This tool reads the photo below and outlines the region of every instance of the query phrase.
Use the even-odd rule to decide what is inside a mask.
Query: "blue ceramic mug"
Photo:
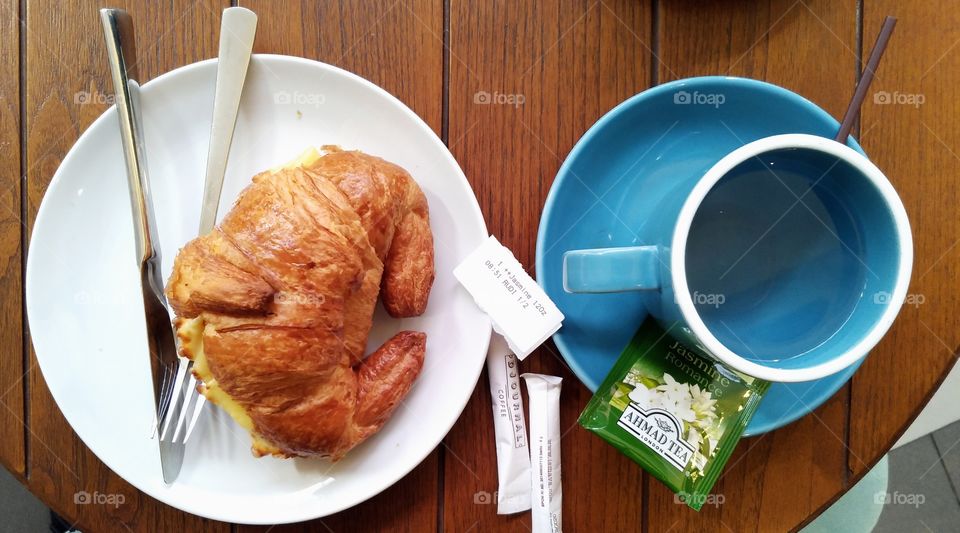
[[[830,139],[804,134],[787,134],[760,139],[729,153],[704,174],[662,183],[670,191],[647,191],[660,199],[653,222],[644,226],[632,247],[567,251],[563,259],[564,290],[576,293],[639,291],[650,314],[684,340],[738,370],[766,380],[791,382],[818,379],[840,371],[863,358],[889,329],[906,296],[912,265],[912,240],[906,212],[892,185],[866,157]]]

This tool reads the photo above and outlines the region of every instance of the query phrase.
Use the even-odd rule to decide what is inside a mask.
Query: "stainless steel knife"
[[[115,92],[115,99],[126,166],[134,226],[137,260],[139,268],[156,409],[159,448],[163,478],[166,483],[173,483],[181,468],[185,446],[159,437],[166,420],[177,420],[186,388],[178,375],[181,365],[177,350],[176,338],[171,321],[163,288],[157,230],[152,207],[142,128],[139,112],[139,93],[140,89],[132,19],[125,11],[117,9],[101,9],[100,15]]]

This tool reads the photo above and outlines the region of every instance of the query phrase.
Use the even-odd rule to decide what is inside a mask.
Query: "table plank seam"
[[[450,72],[449,68],[450,58],[450,20],[451,0],[442,0],[442,30],[441,73],[442,77],[441,88],[441,114],[440,135],[442,143],[449,148],[449,140]],[[445,487],[446,437],[445,435],[437,449],[438,456],[437,465],[437,513],[435,525],[437,533],[445,532]]]
[[[651,16],[651,41],[650,52],[651,56],[650,67],[650,87],[659,85],[660,47],[660,34],[659,30],[660,16],[660,0],[651,0],[650,4]]]
[[[29,233],[27,224],[29,207],[28,203],[26,121],[26,109],[27,89],[26,85],[27,59],[27,49],[25,25],[26,17],[26,0],[19,0],[18,5],[18,15],[19,95],[19,156],[20,160],[19,171],[20,212],[21,288],[21,364],[22,400],[24,463],[24,479],[29,481],[31,472],[30,433],[29,429],[30,421],[30,391],[29,386],[31,369],[30,364],[31,344],[26,313],[26,265],[29,240]]]
[[[851,446],[851,424],[853,397],[852,379],[843,386],[843,393],[846,398],[846,403],[844,427],[844,441],[847,458],[842,474],[844,493],[850,488],[851,467],[850,467],[852,451]],[[864,0],[856,0],[855,17],[855,63],[854,82],[858,84],[862,76],[863,56],[863,8]],[[862,115],[857,117],[853,127],[853,135],[860,141],[862,133]]]
[[[660,58],[661,41],[660,28],[660,0],[650,0],[650,44],[649,48],[650,57],[649,88],[655,87],[660,84],[659,70],[662,62]],[[641,511],[640,522],[642,531],[650,531],[650,492],[652,484],[657,480],[651,481],[651,476],[645,470],[641,472]]]

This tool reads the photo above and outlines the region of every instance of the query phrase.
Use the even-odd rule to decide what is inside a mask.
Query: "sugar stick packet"
[[[652,320],[648,319],[639,329],[579,418],[580,425],[603,438],[675,492],[678,499],[698,511],[710,498],[710,492],[768,387],[768,382],[741,374],[674,340]]]
[[[493,413],[498,469],[497,514],[511,514],[531,509],[530,459],[523,405],[519,382],[519,362],[503,337],[493,332],[487,357],[487,365],[493,409]]]
[[[526,373],[522,375],[527,385],[530,414],[531,475],[532,495],[532,533],[562,533],[562,497],[560,447],[560,435],[559,398],[562,378],[538,374]]]

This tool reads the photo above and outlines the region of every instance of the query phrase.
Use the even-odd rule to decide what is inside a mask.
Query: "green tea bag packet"
[[[648,319],[639,329],[579,418],[580,425],[600,436],[665,484],[695,511],[701,508],[769,385],[766,381],[743,375],[676,341],[652,320]]]

